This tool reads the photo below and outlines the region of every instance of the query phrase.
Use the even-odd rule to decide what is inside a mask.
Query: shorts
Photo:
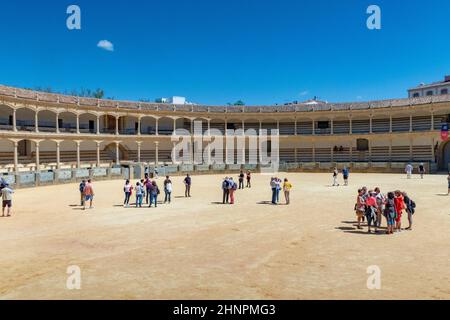
[[[2,208],[8,207],[9,208],[13,207],[12,206],[12,201],[10,200],[3,200],[2,204]]]
[[[387,221],[387,225],[394,225],[395,223],[395,219],[391,218],[388,214]]]
[[[93,199],[93,195],[86,195],[85,198],[86,201],[92,201]]]

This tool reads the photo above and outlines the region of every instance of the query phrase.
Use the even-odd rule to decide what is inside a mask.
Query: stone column
[[[294,123],[294,131],[295,129],[294,135],[297,136],[298,135],[297,130],[297,119],[295,116]]]
[[[394,129],[392,127],[393,123],[392,119],[392,115],[390,115],[390,119],[389,132],[392,133],[392,129]]]
[[[431,131],[435,130],[434,129],[434,114],[432,111],[431,116]],[[433,145],[433,149],[434,151],[434,147]]]
[[[334,134],[334,120],[332,119],[330,119],[330,134]]]
[[[137,128],[138,132],[137,135],[139,135],[140,137],[141,133],[141,117],[139,117],[138,120],[138,130]]]
[[[157,140],[155,143],[155,165],[158,166],[159,164],[159,143]]]
[[[100,134],[100,117],[101,116],[97,115],[97,134]]]
[[[118,141],[114,142],[116,143],[116,165],[119,165],[120,163],[120,151],[119,153],[120,149],[119,147],[120,143]]]
[[[17,110],[15,109],[13,109],[13,131],[16,132],[17,132],[17,118],[16,120],[17,116],[16,117]]]
[[[14,142],[14,170],[17,175],[19,170],[18,155],[18,141],[14,141],[13,144]]]
[[[118,135],[119,135],[119,116],[116,116],[115,123],[116,124],[115,127],[115,134]]]
[[[373,115],[370,115],[369,120],[369,133],[372,134],[373,132]]]
[[[60,133],[59,122],[59,115],[60,114],[56,113],[56,127],[55,125],[56,129],[56,133],[60,134],[58,133]]]
[[[77,161],[77,168],[80,169],[81,167],[81,162],[80,151],[80,147],[81,141],[76,141],[76,145]]]
[[[410,125],[409,132],[413,132],[413,117],[411,113],[410,115]]]
[[[80,134],[80,129],[79,116],[80,116],[77,112],[76,119],[76,133],[79,134]]]
[[[101,163],[100,154],[100,148],[101,142],[97,141],[97,150],[96,148],[97,156],[97,167],[100,167],[100,161]]]
[[[40,141],[35,141],[35,158],[36,172],[40,172]]]
[[[35,114],[35,132],[39,132],[39,128],[38,117],[38,111],[36,111]]]
[[[353,134],[353,125],[352,116],[350,116],[349,119],[349,134]]]
[[[59,171],[60,167],[60,141],[56,141],[56,156],[57,168]]]
[[[176,130],[176,123],[177,119],[173,119],[173,131],[175,134]]]
[[[315,122],[316,121],[312,120],[312,135],[315,135]]]
[[[157,117],[155,124],[155,135],[158,136],[159,134],[159,120]],[[191,127],[192,129],[192,124]]]
[[[140,141],[138,141],[137,144],[137,162],[140,163],[141,163],[141,146],[142,142]]]
[[[312,161],[315,162],[316,162],[315,147],[315,142],[313,142],[312,149]]]

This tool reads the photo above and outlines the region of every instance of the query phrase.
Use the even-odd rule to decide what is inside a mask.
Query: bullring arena
[[[16,189],[12,217],[0,219],[1,264],[0,297],[4,299],[358,299],[450,299],[448,247],[450,222],[446,174],[450,160],[450,144],[440,139],[440,125],[449,121],[450,96],[445,95],[364,103],[335,104],[318,102],[276,107],[232,107],[182,106],[88,99],[43,93],[0,86],[0,155],[2,178]],[[181,127],[192,133],[193,121],[202,121],[204,128],[229,129],[279,129],[280,178],[288,177],[293,185],[291,205],[270,206],[269,176],[257,173],[261,167],[257,164],[207,164],[188,161],[178,164],[170,162],[173,143],[170,132]],[[381,188],[383,192],[399,189],[408,192],[417,204],[413,230],[392,235],[368,233],[355,227],[355,191],[362,185]],[[156,208],[123,208],[123,178],[140,178],[145,167],[171,174],[174,186],[173,202]],[[235,205],[223,205],[220,185],[225,174],[237,177],[240,168],[254,171],[252,189],[237,190]],[[93,178],[95,194],[94,209],[83,211],[79,206],[78,181],[83,178]],[[331,187],[331,171],[334,166],[351,168],[350,186]],[[76,265],[81,269],[81,290],[67,290],[67,267]],[[367,286],[367,268],[375,265],[381,269],[381,289],[372,291]],[[403,173],[405,165],[410,162],[415,166],[423,161],[428,173],[422,181],[416,173],[410,180]],[[186,172],[193,175],[192,198],[185,198],[182,180]],[[248,159],[248,150],[239,151]]]

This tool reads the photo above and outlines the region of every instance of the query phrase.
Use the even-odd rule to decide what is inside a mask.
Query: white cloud
[[[305,96],[309,94],[309,91],[305,91],[307,90],[300,92],[299,96],[300,95],[301,96]]]
[[[106,40],[102,40],[98,42],[97,47],[98,47],[107,51],[114,51],[114,46],[110,41]]]
[[[355,98],[358,100],[362,100],[364,98],[360,95],[359,95]]]

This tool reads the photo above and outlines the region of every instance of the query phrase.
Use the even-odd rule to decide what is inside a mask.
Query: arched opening
[[[96,149],[97,151],[97,146],[96,142],[87,140],[88,141],[82,141],[80,144],[80,162],[95,163],[96,163],[97,159],[97,154]],[[100,152],[100,159],[103,159],[108,158],[104,154],[102,158],[102,152]]]
[[[34,131],[35,129],[35,111],[28,108],[21,108],[17,110],[16,115],[17,130],[24,131]]]
[[[138,122],[138,118],[134,116],[132,116],[126,115],[128,116],[123,116],[119,117],[119,122],[118,120],[119,128],[119,134],[126,135],[135,135],[138,133],[138,129],[139,125]]]
[[[13,130],[13,109],[10,107],[6,105],[0,105],[0,130]]]
[[[141,134],[148,135],[155,135],[156,133],[156,119],[153,117],[149,116],[145,116],[141,118],[141,122],[140,126]]]
[[[89,113],[84,113],[79,115],[79,128],[81,133],[90,133],[95,134],[97,131],[97,116],[93,114]]]
[[[47,110],[43,110],[38,113],[38,123],[39,131],[44,132],[56,132],[56,113],[52,111]]]
[[[158,134],[161,135],[172,135],[174,130],[174,122],[173,118],[165,117],[163,117],[158,120]]]
[[[294,119],[290,118],[291,119],[284,118],[286,119],[281,119],[279,123],[279,130],[280,130],[279,134],[282,135],[295,135],[295,123]]]
[[[297,120],[297,134],[300,135],[312,135],[313,131],[313,126],[314,124],[312,119],[304,118]]]
[[[442,155],[441,159],[440,169],[448,171],[450,171],[450,141],[447,141],[443,146],[442,151]]]
[[[314,123],[315,133],[317,135],[327,135],[331,133],[331,120],[325,117],[321,117],[316,119],[315,119]]]
[[[359,116],[355,116],[355,118],[352,118],[352,133],[355,134],[366,134],[370,133],[370,119],[369,117]]]
[[[14,143],[11,141],[7,139],[0,139],[0,172],[5,172],[9,171],[12,167],[14,163]]]
[[[76,116],[74,113],[70,112],[63,112],[58,115],[58,124],[59,130],[60,132],[71,133],[76,133]]]
[[[336,134],[349,134],[350,132],[350,119],[345,117],[335,117],[337,118],[333,119],[333,133]]]
[[[109,161],[110,161],[116,164],[120,164],[120,161],[127,161],[128,159],[128,150],[121,144],[119,144],[118,149],[119,154],[118,155],[118,159],[119,161],[117,163],[117,147],[116,143],[110,143],[106,145],[105,144],[104,150],[108,156]]]
[[[220,132],[220,135],[224,135],[225,129],[225,120],[221,119],[212,119],[210,122],[211,134],[214,134],[214,130],[216,133]]]

